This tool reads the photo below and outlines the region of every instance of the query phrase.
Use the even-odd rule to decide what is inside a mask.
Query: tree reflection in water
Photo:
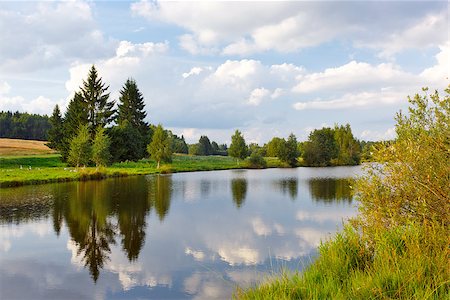
[[[247,192],[247,188],[248,184],[246,179],[244,178],[235,178],[231,180],[231,189],[232,193],[233,201],[237,207],[238,208],[240,208],[243,204],[245,200]]]
[[[172,194],[172,179],[171,175],[158,175],[149,177],[149,186],[150,192],[148,195],[149,201],[155,209],[160,221],[163,221],[169,211]]]
[[[353,179],[337,178],[314,178],[309,180],[308,179],[309,188],[312,199],[319,202],[332,203],[332,202],[341,201],[351,203],[353,198],[352,189]]]
[[[288,178],[280,180],[275,182],[276,186],[280,188],[283,194],[288,194],[291,199],[294,200],[297,198],[298,190],[298,178],[294,177],[290,177],[292,178]]]
[[[98,181],[76,182],[39,186],[37,195],[34,187],[26,187],[16,190],[11,190],[11,195],[8,194],[9,190],[1,191],[7,200],[0,203],[0,223],[18,223],[47,218],[51,217],[55,233],[59,235],[64,224],[66,224],[69,233],[77,248],[77,253],[89,271],[95,283],[98,279],[101,270],[109,259],[112,245],[116,244],[116,240],[120,240],[121,246],[129,261],[137,260],[145,242],[146,226],[146,218],[154,205],[161,221],[169,210],[171,194],[171,179],[167,176],[154,176],[147,180],[144,176]]]

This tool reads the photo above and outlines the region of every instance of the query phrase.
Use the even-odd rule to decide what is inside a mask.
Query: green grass
[[[172,163],[164,164],[158,170],[156,167],[156,162],[150,159],[145,159],[135,162],[126,162],[116,163],[106,168],[96,169],[95,167],[81,168],[77,170],[62,163],[59,155],[42,155],[38,156],[27,156],[19,157],[15,156],[7,157],[0,157],[0,187],[7,187],[34,184],[80,180],[100,179],[108,177],[151,174],[199,171],[220,170],[243,168],[249,168],[249,161],[241,161],[238,165],[235,159],[230,157],[214,156],[200,156],[174,155]],[[268,158],[268,167],[286,167],[275,158]]]
[[[235,292],[234,298],[239,299],[450,299],[450,285],[449,244],[447,227],[440,225],[411,224],[405,227],[399,227],[389,230],[381,230],[370,243],[362,238],[360,234],[349,225],[331,240],[322,244],[319,248],[320,254],[315,262],[302,273],[294,273],[284,272],[262,284],[247,290],[239,289]]]

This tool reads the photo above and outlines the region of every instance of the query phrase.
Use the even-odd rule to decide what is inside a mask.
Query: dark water
[[[0,299],[91,299],[230,298],[236,284],[247,287],[282,268],[301,269],[310,263],[321,240],[341,228],[342,219],[355,215],[356,210],[351,193],[351,178],[361,172],[360,167],[340,167],[336,168],[312,168],[201,172],[156,176],[131,177],[93,182],[76,182],[26,187],[0,190]]]

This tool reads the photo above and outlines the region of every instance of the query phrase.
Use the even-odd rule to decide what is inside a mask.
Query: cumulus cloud
[[[394,5],[388,2],[384,3],[300,2],[255,3],[215,2],[206,2],[193,5],[189,3],[141,0],[140,2],[132,3],[130,7],[133,13],[153,21],[155,20],[177,25],[189,32],[180,36],[180,46],[192,54],[208,54],[220,52],[225,55],[247,55],[257,52],[267,51],[292,52],[308,47],[313,47],[337,39],[349,39],[358,47],[374,48],[379,51],[381,56],[391,55],[409,48],[420,48],[436,46],[446,40],[448,18],[445,5],[441,3],[428,4],[416,3],[412,5],[406,2]],[[258,18],[248,18],[255,14]]]
[[[64,2],[21,3],[15,10],[0,9],[0,35],[2,39],[0,46],[0,65],[2,69],[11,72],[31,71],[51,67],[56,67],[63,63],[67,63],[74,59],[95,59],[111,55],[111,46],[114,42],[104,37],[102,32],[98,30],[89,3],[80,1]]]
[[[261,104],[262,101],[270,95],[270,91],[268,89],[262,88],[257,88],[253,90],[252,91],[248,100],[248,102],[250,105],[254,105],[256,106],[260,104]]]

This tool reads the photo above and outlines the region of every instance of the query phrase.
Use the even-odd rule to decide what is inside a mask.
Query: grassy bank
[[[149,159],[142,160],[135,162],[126,162],[116,163],[106,168],[95,169],[95,167],[81,168],[77,170],[74,168],[68,167],[60,161],[59,155],[42,155],[40,156],[20,156],[0,157],[0,187],[7,187],[34,184],[82,180],[100,179],[110,177],[164,173],[218,170],[249,168],[250,166],[249,161],[241,161],[238,165],[235,159],[230,157],[214,156],[197,156],[175,155],[171,164],[163,164],[158,170],[156,167],[156,162]],[[266,158],[268,167],[285,167],[277,158]]]
[[[349,225],[333,239],[320,245],[318,259],[302,273],[284,273],[256,287],[246,290],[238,289],[234,296],[239,299],[450,299],[450,268],[448,259],[450,254],[448,246],[448,232],[443,225],[426,226],[412,223],[408,226],[379,231],[370,242],[364,239]]]

